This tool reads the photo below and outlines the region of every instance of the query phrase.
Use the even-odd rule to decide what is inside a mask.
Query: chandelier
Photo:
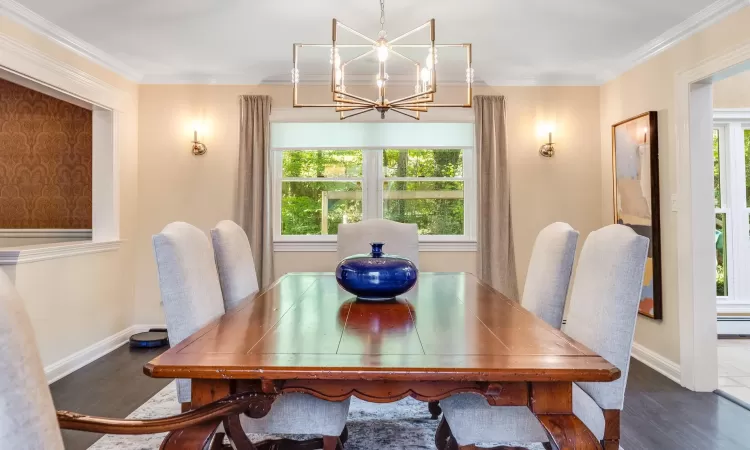
[[[333,18],[332,27],[332,44],[294,44],[292,78],[294,107],[325,107],[334,108],[342,120],[371,111],[378,111],[384,120],[386,112],[391,110],[419,121],[421,112],[427,112],[428,108],[445,107],[457,107],[468,108],[472,106],[472,85],[474,81],[474,70],[472,66],[472,44],[435,44],[435,19],[430,20],[424,24],[393,39],[388,40],[385,28],[385,15],[384,0],[380,0],[380,31],[376,39],[372,39]],[[299,54],[304,47],[322,47],[330,49],[329,60],[331,67],[330,83],[332,95],[332,103],[322,103],[306,104],[297,102],[300,78],[299,71]],[[438,62],[438,48],[456,47],[464,49],[466,61],[465,77],[466,91],[466,99],[464,103],[436,103],[434,98],[437,91],[436,66]],[[375,95],[373,99],[348,92],[345,82],[347,78],[347,67],[356,61],[364,60],[373,54],[377,60],[377,71],[373,74]],[[387,90],[390,78],[387,69],[388,58],[400,58],[412,66],[410,70],[415,78],[414,93],[392,100],[387,99]],[[423,30],[429,30],[429,43],[415,44],[398,43],[405,38]],[[366,42],[358,44],[337,44],[338,31],[344,31]],[[422,49],[425,53],[424,64],[405,55],[403,49]],[[340,49],[358,49],[358,55],[346,60],[342,59]]]

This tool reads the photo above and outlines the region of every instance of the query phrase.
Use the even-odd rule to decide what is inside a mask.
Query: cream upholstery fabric
[[[0,449],[64,450],[62,439],[54,407],[40,357],[37,349],[33,330],[22,300],[7,275],[0,269]]]
[[[491,407],[483,396],[472,394],[461,394],[452,396],[440,402],[444,414],[459,445],[466,445],[495,442],[517,442],[528,444],[548,441],[547,435],[539,422],[527,407]],[[573,411],[591,430],[598,439],[602,439],[604,431],[604,419],[603,412],[590,397],[574,384],[573,389]]]
[[[523,293],[522,305],[554,328],[560,329],[571,276],[579,233],[566,223],[557,222],[545,227],[537,236],[532,252]]]
[[[252,252],[247,235],[239,225],[229,220],[220,221],[210,232],[226,311],[231,310],[245,298],[259,291],[257,275]]]
[[[599,439],[603,438],[604,422],[602,409],[622,409],[638,306],[649,243],[648,239],[637,235],[632,229],[621,225],[611,225],[590,234],[582,249],[572,292],[567,323],[563,330],[572,337],[601,355],[620,369],[622,373],[621,379],[608,383],[578,383],[573,390],[573,411],[592,431]],[[503,442],[514,441],[527,443],[548,441],[546,435],[532,414],[524,407],[490,407],[482,397],[469,394],[451,396],[439,403],[459,445],[467,445],[485,442]]]
[[[419,269],[419,246],[418,229],[416,224],[404,224],[384,219],[370,219],[362,222],[349,224],[340,224],[338,228],[337,247],[339,260],[352,255],[370,253],[371,249],[369,243],[374,242],[382,242],[386,244],[383,248],[385,253],[398,255],[410,259]]]
[[[206,236],[200,229],[183,222],[175,222],[166,226],[161,233],[153,236],[153,244],[157,265],[159,281],[170,345],[174,346],[213,320],[224,314],[225,309],[211,245]],[[181,403],[190,401],[190,380],[177,380],[178,399]]]
[[[636,322],[649,243],[647,238],[637,235],[632,229],[622,225],[611,225],[589,234],[582,251],[571,296],[571,305],[563,331],[570,336],[588,347],[619,368],[622,374],[618,380],[608,383],[579,383],[580,388],[591,396],[602,409],[622,409]]]
[[[178,222],[169,225],[153,239],[168,330],[171,345],[175,345],[214,319],[224,314],[224,302],[211,246],[203,232],[191,225]],[[331,436],[339,436],[346,423],[350,400],[342,402],[328,402],[303,394],[287,394],[275,400],[272,410],[264,419],[256,420],[241,415],[242,427],[249,432],[284,434],[315,434]],[[247,289],[247,284],[230,279],[238,276],[242,278],[255,276],[251,269],[248,274],[234,268],[223,272],[227,282],[234,288]],[[224,259],[231,265],[236,260],[245,265],[248,259],[252,262],[252,255],[240,255],[245,250],[250,251],[249,244],[230,249],[234,255]],[[220,236],[219,241],[230,246],[240,241],[234,224],[221,222],[217,227],[220,231],[230,230],[232,237],[225,239]],[[178,398],[180,402],[190,401],[190,380],[178,380]]]

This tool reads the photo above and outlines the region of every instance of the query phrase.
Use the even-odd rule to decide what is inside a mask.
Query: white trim
[[[97,242],[88,241],[53,244],[42,244],[38,246],[33,246],[21,247],[14,249],[0,249],[0,266],[5,265],[13,265],[77,256],[118,250],[120,248],[122,241],[116,240],[115,241]]]
[[[678,43],[750,4],[749,0],[718,0],[699,11],[684,21],[673,27],[613,64],[615,69],[603,74],[601,78],[601,84],[611,80],[665,51]]]
[[[44,371],[49,385],[56,381],[115,350],[129,341],[129,337],[134,334],[147,331],[152,328],[165,328],[165,325],[133,325],[102,340],[44,367]]]
[[[714,122],[731,122],[735,121],[746,122],[750,122],[750,108],[715,108],[714,111]]]
[[[677,197],[678,208],[676,220],[677,275],[680,345],[680,366],[681,384],[689,389],[699,391],[713,391],[718,387],[718,380],[716,303],[705,299],[715,298],[715,276],[714,272],[715,248],[712,237],[714,226],[713,178],[711,172],[713,165],[711,152],[705,152],[704,148],[711,148],[711,125],[714,107],[711,103],[711,79],[720,77],[725,70],[735,71],[750,59],[750,41],[703,62],[691,69],[675,75],[675,116]]]
[[[681,376],[679,364],[647,348],[640,344],[633,342],[632,353],[631,352],[632,357],[665,376],[676,383],[680,383]]]
[[[0,67],[14,74],[41,84],[47,87],[82,100],[89,103],[111,109],[124,110],[135,103],[130,93],[115,87],[71,65],[51,57],[38,49],[0,33],[0,52],[3,56]]]
[[[118,59],[72,34],[13,0],[0,0],[0,11],[4,15],[42,35],[62,46],[128,79],[138,82],[143,78],[142,74]]]
[[[0,229],[0,238],[59,238],[82,239],[91,239],[92,233],[92,229]]]
[[[274,242],[273,247],[274,252],[337,252],[337,242],[328,240],[330,241],[278,241]],[[477,245],[476,241],[423,241],[419,243],[419,252],[477,252]]]

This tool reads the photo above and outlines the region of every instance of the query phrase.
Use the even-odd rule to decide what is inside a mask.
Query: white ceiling
[[[288,81],[291,67],[292,43],[330,43],[332,17],[374,38],[379,28],[379,4],[377,0],[20,0],[0,0],[4,12],[22,20],[120,71],[144,82],[233,82],[252,83]],[[435,17],[437,43],[473,43],[476,78],[488,84],[597,84],[698,28],[702,24],[747,4],[747,0],[517,0],[386,0],[386,28],[392,38]],[[440,67],[459,68],[459,58],[439,55]],[[323,74],[306,72],[302,66],[302,78]]]

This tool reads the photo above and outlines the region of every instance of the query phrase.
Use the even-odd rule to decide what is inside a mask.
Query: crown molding
[[[35,47],[19,41],[0,33],[0,52],[3,56],[0,66],[6,73],[0,73],[0,78],[5,78],[20,84],[18,78],[23,78],[32,82],[38,83],[51,90],[59,91],[63,95],[74,97],[85,102],[110,109],[123,110],[134,101],[130,93],[113,86],[93,76],[88,73],[50,56]]]
[[[604,70],[599,76],[600,84],[604,84],[652,58],[700,31],[745,7],[750,5],[750,0],[718,0],[701,10],[684,21],[668,30],[631,53],[615,62],[614,69]]]
[[[13,20],[50,39],[60,45],[132,81],[139,82],[143,76],[137,71],[118,59],[74,35],[15,1],[16,0],[0,0],[0,12]]]
[[[289,80],[273,77],[267,78],[251,74],[222,73],[216,74],[192,74],[188,73],[166,74],[142,74],[118,59],[72,34],[13,0],[0,0],[0,13],[5,15],[84,57],[130,80],[143,84],[205,84],[228,85],[269,85],[290,84]],[[474,85],[509,86],[594,86],[604,84],[670,48],[674,45],[750,4],[750,0],[718,0],[624,57],[608,62],[607,67],[589,75],[575,76],[541,76],[518,78],[493,78],[477,79]],[[321,85],[329,83],[329,76],[315,75],[302,78],[301,85]],[[444,80],[443,85],[456,85],[463,84],[462,80]],[[393,85],[406,85],[412,81],[390,80]],[[352,79],[352,84],[363,84],[366,80],[359,81]]]

